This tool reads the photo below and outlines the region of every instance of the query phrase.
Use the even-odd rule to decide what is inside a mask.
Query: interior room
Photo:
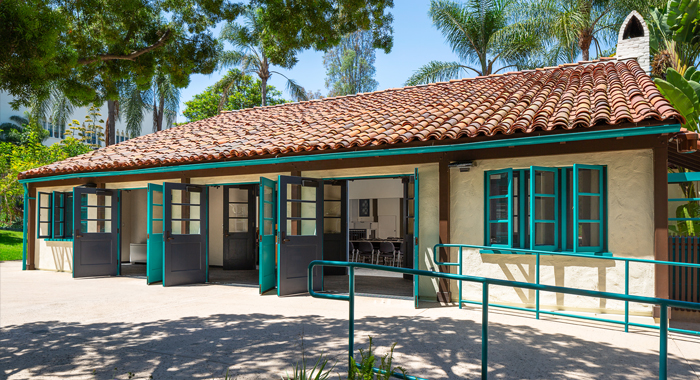
[[[348,204],[348,235],[349,239],[348,256],[349,261],[400,267],[406,266],[406,241],[411,242],[412,238],[407,238],[407,234],[412,233],[412,212],[408,213],[413,204],[412,198],[408,206],[406,195],[412,196],[412,184],[408,182],[408,178],[382,178],[380,179],[365,179],[349,180],[347,184]],[[361,293],[376,294],[412,297],[412,280],[403,278],[402,274],[358,268],[356,272],[356,292]],[[347,276],[325,276],[325,289],[333,291],[347,291]]]
[[[226,283],[254,287],[258,287],[258,246],[257,242],[258,230],[258,184],[222,186],[213,186],[209,188],[209,283]]]
[[[120,274],[126,276],[131,276],[146,277],[147,248],[147,189],[135,189],[133,190],[125,190],[121,192],[121,218],[120,223],[121,247]]]

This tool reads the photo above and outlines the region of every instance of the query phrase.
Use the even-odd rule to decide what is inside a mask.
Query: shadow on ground
[[[112,379],[117,367],[118,378],[126,378],[126,372],[134,372],[138,378],[166,379],[176,377],[199,378],[222,378],[226,368],[240,379],[279,379],[301,356],[301,337],[303,333],[306,356],[315,359],[321,351],[338,359],[338,371],[346,371],[347,321],[319,316],[290,317],[266,314],[225,314],[199,318],[195,317],[138,324],[124,323],[100,323],[88,324],[45,322],[8,326],[0,334],[0,366],[6,377],[28,378],[43,377]],[[656,353],[643,353],[564,334],[548,334],[527,325],[505,325],[490,322],[490,378],[626,378],[633,379],[658,377],[658,357]],[[391,342],[397,342],[396,364],[408,368],[410,374],[430,378],[478,378],[480,369],[480,324],[448,318],[401,317],[390,319],[369,317],[356,320],[357,348],[365,347],[368,334],[381,346],[377,353],[384,353]],[[682,358],[669,356],[669,369],[674,378],[695,378],[691,366],[700,367],[700,362],[688,362]]]

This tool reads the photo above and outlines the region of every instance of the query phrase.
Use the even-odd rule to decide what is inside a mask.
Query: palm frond
[[[284,77],[286,80],[287,78],[286,88],[294,100],[299,101],[305,101],[309,100],[308,95],[305,89],[295,81],[289,78],[283,74],[276,71],[271,71],[271,73],[274,73]]]
[[[144,101],[144,93],[139,89],[135,83],[131,82],[127,82],[122,85],[120,96],[120,117],[123,115],[126,121],[126,131],[130,137],[135,137],[141,135],[142,131],[142,124],[144,117],[144,112],[148,109],[148,105]]]
[[[460,78],[460,73],[464,70],[471,70],[481,76],[481,72],[473,68],[461,64],[457,62],[448,62],[432,61],[417,70],[406,82],[407,86],[437,82]]]

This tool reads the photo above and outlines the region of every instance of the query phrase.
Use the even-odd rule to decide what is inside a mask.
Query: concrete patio
[[[0,262],[0,377],[12,379],[84,378],[89,379],[126,379],[128,371],[134,373],[136,379],[200,378],[204,379],[223,378],[226,369],[239,379],[280,379],[301,357],[302,347],[311,362],[323,352],[338,360],[336,368],[340,373],[346,369],[347,339],[347,303],[301,297],[260,296],[256,288],[226,285],[204,285],[164,288],[159,285],[147,286],[142,279],[131,277],[72,279],[70,274],[44,271],[22,271],[20,262]],[[490,316],[490,378],[518,379],[523,378],[552,379],[556,378],[635,379],[656,377],[658,368],[658,332],[643,329],[624,334],[622,327],[560,318],[535,321],[532,314],[518,314],[492,309]],[[366,348],[367,336],[372,336],[381,355],[396,341],[395,364],[405,367],[410,374],[431,379],[478,378],[480,369],[481,309],[463,309],[428,303],[416,311],[408,300],[359,297],[356,306],[356,348]],[[700,379],[700,337],[671,334],[669,345],[669,374],[672,379]]]

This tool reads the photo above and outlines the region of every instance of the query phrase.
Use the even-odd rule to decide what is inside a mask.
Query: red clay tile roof
[[[172,165],[309,151],[408,143],[412,141],[440,140],[521,132],[526,134],[539,130],[586,128],[601,124],[616,124],[649,120],[682,120],[680,116],[663,97],[635,60],[622,61],[606,60],[482,77],[333,98],[227,112],[213,117],[133,139],[83,155],[24,172],[20,178],[48,175]]]

